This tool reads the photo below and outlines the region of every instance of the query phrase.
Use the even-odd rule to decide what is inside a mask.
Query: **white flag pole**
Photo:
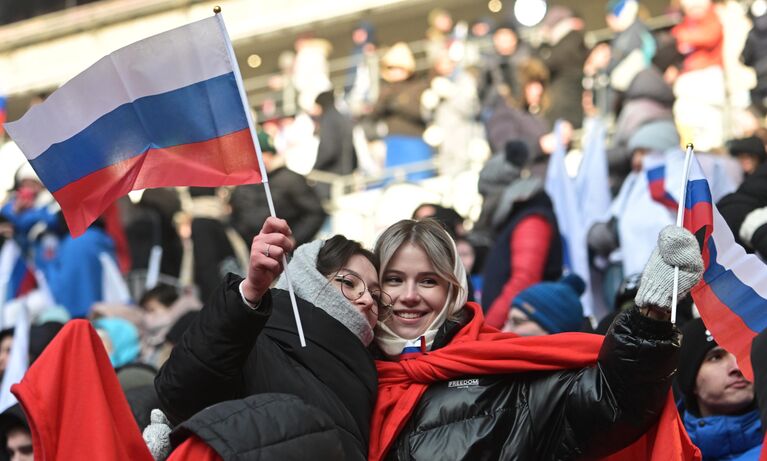
[[[216,6],[213,10],[217,18],[227,45],[229,56],[248,123],[251,135],[257,154],[257,158],[271,216],[276,218],[276,214],[271,193],[266,169],[263,161],[261,148],[257,136],[254,122],[252,116],[234,51],[221,12],[221,8]],[[287,256],[283,255],[282,260],[290,298],[301,346],[306,348],[306,344],[301,321],[294,292],[288,270]]]
[[[694,151],[694,147],[692,143],[688,143],[687,146],[685,158],[682,184],[680,190],[676,222],[676,226],[683,227],[687,185],[689,174],[689,169]],[[675,324],[676,323],[676,319],[678,296],[679,266],[674,266],[674,274],[671,309],[671,322]]]

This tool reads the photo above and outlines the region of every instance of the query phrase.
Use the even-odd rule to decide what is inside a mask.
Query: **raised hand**
[[[637,306],[641,307],[646,306],[657,308],[670,313],[673,288],[674,267],[680,267],[679,275],[678,296],[680,300],[701,280],[704,266],[697,241],[693,235],[685,229],[677,226],[669,225],[662,230],[658,238],[658,244],[644,269],[637,295],[635,299]]]
[[[258,302],[273,282],[281,273],[283,269],[283,256],[291,252],[294,247],[291,230],[286,221],[278,218],[268,217],[265,222],[259,234],[253,238],[247,275],[242,285],[243,294],[247,300],[254,303]]]

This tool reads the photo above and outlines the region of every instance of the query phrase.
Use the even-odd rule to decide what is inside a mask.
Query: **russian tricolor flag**
[[[7,115],[7,101],[5,96],[0,95],[0,136],[4,135],[4,131],[3,124],[5,123]]]
[[[37,282],[33,272],[31,270],[23,258],[18,258],[13,270],[8,288],[7,299],[9,300],[17,298],[26,294],[37,288]]]
[[[37,281],[34,274],[25,260],[20,247],[14,240],[10,239],[5,241],[0,249],[0,289],[4,290],[0,295],[0,306],[7,302],[29,293],[37,287]]]
[[[132,190],[147,188],[188,185],[209,187],[261,182],[261,177],[238,68],[221,15],[211,17],[134,43],[103,58],[61,87],[43,103],[33,107],[18,121],[6,124],[6,129],[24,153],[43,182],[59,203],[73,236],[79,236],[116,199]]]
[[[736,243],[730,229],[713,204],[709,184],[696,158],[693,156],[686,188],[684,226],[697,237],[701,247],[705,268],[703,278],[692,291],[692,296],[705,324],[719,344],[737,357],[739,365],[747,379],[753,381],[750,353],[753,338],[767,327],[767,266],[756,256],[748,253]]]
[[[666,158],[664,154],[660,153],[653,153],[645,156],[643,163],[643,167],[646,173],[649,186],[650,194],[653,200],[665,206],[675,214],[678,207],[678,203],[670,193],[666,189]]]

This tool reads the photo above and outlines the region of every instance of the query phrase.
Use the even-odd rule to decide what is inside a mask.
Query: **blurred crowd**
[[[401,179],[418,184],[430,178],[475,171],[482,206],[474,216],[465,216],[443,203],[390,203],[389,207],[415,210],[409,219],[439,221],[455,246],[468,301],[478,302],[487,326],[526,337],[568,332],[607,333],[616,318],[635,308],[642,273],[662,231],[677,215],[658,201],[647,180],[648,158],[681,150],[693,141],[718,208],[740,245],[760,257],[767,257],[767,1],[683,0],[671,2],[668,12],[674,26],[651,30],[641,1],[608,0],[603,7],[611,35],[587,47],[584,21],[569,7],[551,6],[539,26],[528,29],[511,20],[491,18],[454,22],[448,10],[431,11],[424,41],[415,54],[409,43],[379,43],[372,23],[362,22],[352,31],[353,51],[343,85],[333,88],[328,62],[331,43],[313,35],[302,36],[280,58],[281,73],[270,80],[270,95],[258,109],[259,141],[275,207],[289,227],[289,248],[307,245],[331,226],[333,202],[341,194],[333,182],[351,177],[363,178],[359,188],[383,188]],[[150,410],[162,406],[154,380],[189,326],[202,335],[201,308],[221,294],[221,280],[251,280],[256,243],[270,214],[263,183],[221,189],[197,187],[147,190],[119,201],[81,236],[72,239],[56,203],[28,164],[18,169],[0,213],[0,371],[6,369],[19,319],[28,317],[30,364],[70,319],[89,318],[100,336],[140,428],[148,427]],[[685,332],[674,390],[688,435],[708,459],[758,459],[764,433],[753,385],[744,379],[732,354],[719,347],[699,318],[690,296],[680,300],[677,324]],[[556,149],[565,149],[575,171],[586,162],[592,135],[597,132],[607,159],[606,207],[585,230],[590,277],[568,273],[562,226],[545,183],[549,161]],[[26,425],[23,414],[14,406],[0,416],[10,459],[18,459],[17,429]],[[392,297],[384,281],[374,301]],[[197,354],[189,341],[178,354]],[[32,452],[27,429],[26,450]]]

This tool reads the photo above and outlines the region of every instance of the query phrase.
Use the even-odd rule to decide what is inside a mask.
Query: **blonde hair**
[[[417,221],[406,219],[393,224],[381,234],[376,243],[374,253],[380,262],[379,276],[382,280],[391,259],[400,247],[407,243],[413,244],[421,248],[428,255],[437,275],[449,283],[450,287],[447,306],[451,306],[448,315],[456,311],[455,303],[464,288],[455,273],[457,254],[455,244],[453,240],[441,224],[433,219],[428,218]]]

